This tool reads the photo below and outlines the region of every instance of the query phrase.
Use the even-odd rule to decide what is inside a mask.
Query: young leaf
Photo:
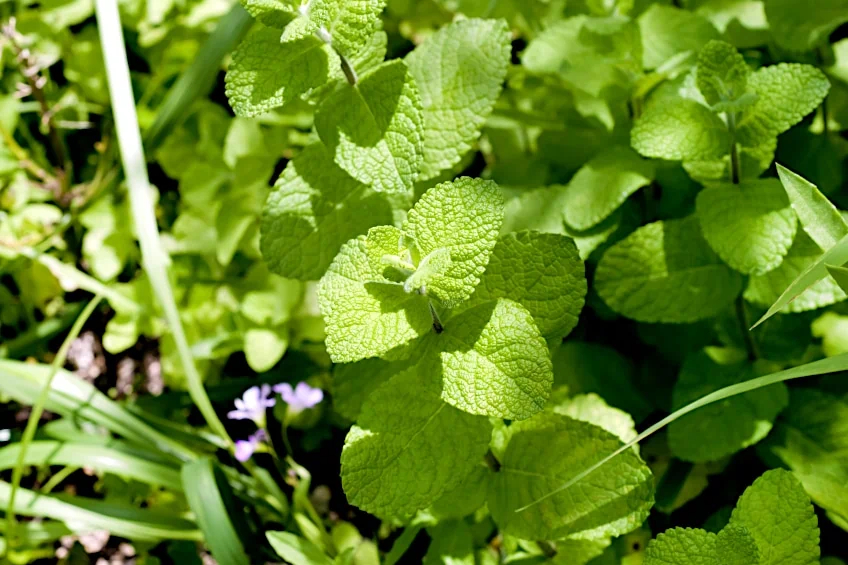
[[[280,30],[284,29],[289,23],[297,17],[297,14],[292,3],[285,0],[241,0],[241,4],[249,14],[263,25]],[[281,33],[277,32],[278,42]]]
[[[348,433],[341,459],[343,488],[351,504],[382,518],[406,518],[436,501],[444,492],[459,485],[478,465],[486,451],[491,434],[491,425],[486,418],[465,413],[440,400],[441,385],[437,375],[426,367],[414,367],[393,378],[373,393],[364,404],[358,422]]]
[[[420,96],[416,85],[402,60],[393,60],[363,75],[356,85],[341,84],[321,105],[315,115],[316,130],[336,163],[353,177],[380,192],[398,192],[410,190],[417,177],[422,159],[422,131],[423,125]]]
[[[818,563],[820,555],[819,542],[820,535],[815,512],[808,496],[798,479],[790,472],[780,469],[767,472],[755,481],[743,494],[738,501],[730,520],[730,526],[741,526],[748,530],[756,542],[760,556],[760,565],[813,565]]]
[[[653,501],[653,478],[647,466],[632,450],[621,454],[599,471],[585,478],[580,482],[520,512],[515,511],[536,501],[540,495],[554,491],[577,472],[590,466],[621,445],[620,440],[608,432],[594,425],[557,414],[545,412],[527,421],[512,424],[513,431],[499,472],[491,483],[489,493],[489,507],[495,521],[504,532],[526,539],[554,539],[570,536],[593,539],[624,534],[638,527],[647,516]]]
[[[731,267],[745,274],[763,274],[778,267],[791,247],[797,228],[797,220],[784,191],[775,179],[745,181],[738,185],[722,184],[702,191],[697,195],[696,208],[703,235],[714,251]]]
[[[772,38],[781,46],[792,51],[798,52],[812,49],[825,41],[831,33],[848,20],[848,0],[811,0],[804,2],[799,2],[795,0],[769,0],[765,3],[765,11],[770,28]]]
[[[432,276],[426,288],[427,295],[433,296],[446,306],[451,307],[468,299],[474,291],[487,265],[503,220],[503,198],[496,184],[490,181],[463,177],[454,181],[440,184],[426,192],[409,213],[402,230],[413,240],[421,259],[440,249],[449,249],[451,262],[446,271]]]
[[[749,109],[744,112],[738,122],[738,139],[745,146],[755,146],[763,140],[780,134],[799,122],[822,102],[830,89],[830,82],[820,70],[810,65],[783,63],[759,69],[750,76],[748,83],[749,90],[757,95],[757,100]]]
[[[326,341],[327,350],[334,362],[341,363],[379,356],[400,345],[404,344],[429,331],[432,321],[426,298],[419,295],[406,293],[402,286],[372,281],[382,280],[382,273],[373,271],[367,256],[365,238],[361,236],[346,243],[341,249],[321,281],[318,290],[320,306],[325,320],[327,336]]]
[[[288,43],[280,43],[279,31],[261,26],[245,38],[236,50],[225,78],[227,97],[236,115],[244,117],[256,116],[297,99],[312,89],[320,86],[328,80],[331,66],[335,64],[331,50],[317,38],[307,37]]]
[[[722,41],[710,41],[699,54],[696,79],[696,83],[701,93],[709,105],[714,106],[719,103],[728,103],[736,100],[745,95],[749,76],[751,72],[741,54],[731,45]]]
[[[672,453],[682,460],[693,462],[715,461],[756,443],[768,434],[776,417],[788,405],[788,392],[785,384],[781,383],[734,397],[721,404],[714,404],[682,417],[669,425],[668,440]],[[673,409],[681,408],[690,402],[721,388],[749,380],[773,370],[770,365],[758,366],[746,361],[723,363],[714,358],[705,350],[686,359],[673,392]]]
[[[691,216],[686,219],[652,223],[642,227],[607,250],[599,263],[594,277],[597,292],[610,308],[630,318],[645,322],[686,323],[714,316],[728,306],[738,294],[742,285],[741,277],[723,264],[706,243],[701,235],[697,219]]]
[[[631,143],[633,148],[644,156],[670,160],[704,160],[715,159],[726,153],[729,147],[729,139],[726,124],[707,107],[693,100],[685,99],[673,99],[665,103],[655,103],[648,106],[643,114],[636,122],[631,132]]]
[[[294,565],[332,565],[333,561],[317,546],[305,538],[297,536],[289,532],[277,531],[268,531],[266,536],[274,551],[285,561]]]
[[[845,299],[846,295],[832,278],[827,277],[826,263],[840,264],[848,261],[848,236],[843,247],[836,246],[822,256],[822,251],[803,230],[797,234],[793,245],[779,267],[765,274],[751,277],[744,294],[745,299],[753,303],[770,307],[768,313],[757,323],[760,323],[775,313],[785,308],[785,312],[801,312],[815,309],[830,305]]]
[[[631,195],[641,188],[651,183],[654,178],[654,167],[652,163],[641,158],[630,147],[614,146],[592,159],[578,171],[569,184],[565,192],[564,215],[566,223],[575,230],[587,230],[597,225],[611,214]]]
[[[757,565],[760,561],[757,547],[752,535],[743,527],[726,527],[717,534],[700,529],[675,528],[660,534],[648,544],[645,554],[644,565]]]
[[[517,301],[529,311],[543,337],[548,340],[558,340],[567,336],[576,325],[585,300],[587,289],[585,269],[573,240],[561,235],[524,231],[502,236],[496,244],[485,272],[471,300],[476,303],[505,298]]]
[[[676,7],[653,3],[637,20],[640,28],[643,47],[643,63],[645,69],[655,69],[673,57],[682,53],[690,52],[697,53],[707,42],[721,38],[719,32],[710,21],[698,14]]]
[[[537,329],[529,312],[521,305],[511,300],[501,299],[496,302],[488,302],[465,311],[449,320],[442,334],[430,337],[432,345],[438,344],[443,370],[442,400],[468,413],[512,420],[525,419],[542,410],[550,393],[553,380],[552,368],[546,343]]]
[[[322,276],[341,246],[350,239],[366,232],[370,226],[393,223],[392,204],[386,195],[376,193],[354,179],[337,166],[327,154],[322,144],[313,142],[289,163],[277,181],[263,209],[261,228],[261,248],[263,256],[270,269],[281,276],[303,280],[317,280]]]
[[[816,186],[777,163],[777,170],[783,187],[788,195],[792,206],[801,222],[803,229],[821,249],[830,249],[848,234],[848,224],[842,215],[828,199],[818,190]]]
[[[423,112],[423,159],[419,181],[428,180],[456,165],[471,148],[500,94],[510,59],[511,39],[507,24],[502,20],[467,19],[457,21],[441,28],[409,54],[405,60],[419,88]]]
[[[360,51],[371,39],[375,32],[379,30],[381,24],[380,16],[386,2],[385,0],[310,0],[300,5],[298,12],[298,19],[284,29],[281,41],[286,42],[314,34],[325,39],[345,57],[350,58]]]

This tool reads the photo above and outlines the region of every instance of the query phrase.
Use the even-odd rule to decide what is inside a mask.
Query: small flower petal
[[[256,444],[249,440],[238,440],[235,444],[235,457],[240,462],[246,462],[253,454],[255,452]]]

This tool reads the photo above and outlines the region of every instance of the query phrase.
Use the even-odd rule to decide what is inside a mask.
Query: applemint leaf
[[[468,413],[513,420],[525,419],[542,410],[549,396],[553,381],[552,367],[546,342],[540,334],[529,312],[521,305],[511,300],[501,299],[494,302],[489,302],[464,311],[446,322],[443,333],[431,336],[431,343],[438,344],[443,372],[442,400]]]
[[[622,445],[614,435],[592,424],[549,412],[544,412],[530,419],[510,425],[511,437],[501,463],[501,468],[489,485],[489,508],[495,521],[503,532],[525,539],[596,539],[621,535],[637,528],[646,518],[653,503],[653,478],[647,465],[631,450],[626,451],[577,483],[520,511],[515,511],[537,501],[541,497],[556,490],[573,477]]]
[[[409,250],[404,244],[401,230],[393,226],[385,225],[370,228],[366,237],[366,250],[370,266],[373,271],[382,275],[374,282],[394,282],[401,283],[407,279],[415,270]]]
[[[291,1],[284,0],[241,0],[241,4],[251,16],[265,26],[282,30],[298,16],[296,8]],[[278,41],[280,35],[278,31],[277,35]]]
[[[612,214],[631,195],[641,188],[650,184],[654,178],[654,164],[643,159],[629,147],[613,146],[592,159],[577,172],[570,182],[565,192],[564,207],[564,215],[566,223],[575,230],[587,230],[594,227]]]
[[[263,209],[261,228],[261,248],[263,256],[272,271],[285,277],[303,280],[317,280],[322,276],[341,246],[350,239],[364,233],[374,224],[391,224],[393,204],[385,195],[376,193],[351,177],[334,163],[321,143],[312,143],[289,163],[277,181]]]
[[[600,427],[615,435],[624,443],[628,442],[636,438],[637,434],[634,421],[630,414],[608,405],[601,397],[594,393],[578,395],[571,397],[567,396],[568,389],[562,388],[555,390],[547,408],[552,412],[590,423]],[[634,446],[637,450],[639,446]]]
[[[449,520],[440,523],[432,528],[428,529],[431,541],[423,561],[422,565],[475,565],[474,542],[471,529],[465,521],[459,520]]]
[[[633,148],[644,156],[669,160],[704,160],[715,159],[726,153],[729,147],[729,139],[726,124],[709,108],[691,99],[675,98],[662,103],[649,104],[643,115],[637,119],[631,132],[631,143]]]
[[[808,496],[800,482],[791,472],[779,468],[765,473],[748,488],[739,499],[731,517],[730,526],[743,526],[753,537],[759,550],[761,565],[815,565],[819,563],[820,554],[819,543],[820,535],[816,514]]]
[[[344,244],[320,282],[318,294],[327,332],[326,344],[328,352],[335,363],[345,363],[382,355],[396,347],[405,344],[430,330],[432,321],[426,298],[417,294],[406,293],[401,285],[378,282],[383,274],[373,269],[367,255],[365,237],[359,237]]]
[[[560,235],[523,231],[500,237],[493,251],[489,263],[472,299],[476,303],[505,298],[517,301],[529,311],[543,337],[548,340],[561,340],[575,327],[584,304],[587,291],[585,269],[573,239]]]
[[[697,463],[718,460],[762,440],[771,429],[775,418],[788,405],[788,392],[785,384],[780,383],[730,398],[721,403],[712,404],[677,419],[668,426],[668,443],[673,454],[679,459]],[[718,358],[721,351],[705,350],[686,358],[674,388],[672,399],[673,409],[677,409],[716,390],[775,371],[775,367],[764,362],[753,364],[746,360],[739,360]]]
[[[777,169],[781,182],[798,217],[804,230],[819,247],[826,250],[833,247],[848,234],[848,223],[842,215],[830,201],[814,185],[793,172],[778,164]]]
[[[712,106],[722,102],[728,102],[736,100],[745,94],[750,70],[741,54],[731,45],[722,41],[711,41],[699,53],[696,78],[696,84],[707,103]]]
[[[380,28],[381,24],[380,18],[386,0],[310,0],[301,4],[297,11],[299,17],[285,28],[281,38],[282,42],[295,41],[310,35],[316,35],[329,43],[342,55],[349,58],[353,56],[363,48]]]
[[[417,348],[414,343],[407,346],[409,350],[409,358],[391,361],[378,358],[371,358],[351,363],[334,364],[333,369],[332,388],[334,409],[342,416],[352,421],[357,419],[363,404],[370,394],[391,378],[418,362],[420,355],[421,348]],[[391,355],[396,355],[399,351],[393,351]]]
[[[730,267],[745,274],[763,274],[778,267],[791,247],[797,228],[797,220],[784,191],[776,179],[742,181],[739,185],[723,184],[705,189],[698,194],[696,204],[697,214],[703,235],[712,248]]]
[[[762,68],[753,73],[748,80],[748,89],[757,95],[757,100],[749,109],[742,114],[737,124],[739,141],[745,146],[756,146],[764,139],[777,136],[799,122],[822,102],[830,89],[830,83],[824,74],[818,69],[810,65],[783,63],[776,65]]]
[[[236,115],[243,117],[253,117],[298,99],[312,89],[322,85],[328,80],[331,66],[338,64],[336,55],[320,40],[312,36],[281,44],[279,30],[261,26],[243,40],[237,48],[225,77],[226,95]]]
[[[645,69],[655,69],[676,56],[687,52],[698,53],[709,41],[720,39],[720,33],[711,22],[700,15],[677,7],[658,4],[652,4],[637,20],[640,28],[643,47],[643,63]]]
[[[489,480],[492,474],[486,465],[481,461],[471,474],[466,477],[459,485],[446,491],[427,511],[440,520],[449,519],[458,519],[470,515],[485,504]]]
[[[417,177],[422,158],[422,119],[420,98],[417,87],[402,60],[393,60],[361,76],[356,85],[340,84],[318,109],[315,116],[316,130],[336,163],[353,177],[380,192],[398,192],[410,190]]]
[[[717,534],[700,529],[676,528],[668,530],[660,534],[648,544],[645,553],[644,565],[756,565],[760,563],[758,549],[753,537],[744,527],[726,527]]]
[[[432,271],[429,275],[425,293],[435,298],[444,306],[452,307],[466,300],[471,296],[486,268],[504,218],[504,200],[496,184],[490,181],[463,177],[451,182],[441,183],[424,194],[410,211],[402,230],[411,240],[421,260],[438,250],[449,250],[450,261],[444,272]]]
[[[443,493],[458,486],[479,464],[486,452],[491,435],[491,425],[485,417],[469,415],[443,402],[440,397],[441,387],[438,368],[419,365],[397,375],[371,394],[365,402],[357,423],[349,432],[341,456],[341,477],[344,490],[350,503],[380,518],[407,518],[439,499]]]
[[[467,19],[454,22],[439,29],[408,55],[405,60],[419,88],[423,112],[423,158],[419,181],[428,180],[456,165],[471,148],[500,94],[510,60],[511,36],[506,22],[502,20]]]
[[[823,250],[803,231],[799,231],[788,253],[779,267],[765,274],[751,277],[743,295],[747,301],[763,306],[769,307],[776,302],[793,282],[822,256]],[[832,278],[826,276],[826,267],[822,265],[822,278],[804,290],[786,305],[784,312],[801,312],[822,308],[846,299],[846,294]]]
[[[742,283],[741,277],[722,262],[702,237],[697,218],[692,216],[685,219],[651,223],[640,228],[607,250],[599,262],[595,275],[595,283],[598,294],[611,309],[627,317],[644,322],[685,323],[715,316],[733,302],[741,289]]]
[[[765,3],[765,11],[772,37],[780,46],[791,51],[799,52],[812,49],[827,40],[828,36],[842,24],[848,21],[848,0],[812,0],[805,2],[798,2],[794,0],[769,0]]]

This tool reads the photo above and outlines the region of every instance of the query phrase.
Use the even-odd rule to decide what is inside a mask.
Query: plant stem
[[[556,556],[558,552],[555,543],[551,541],[545,540],[541,540],[536,542],[542,553],[546,558],[550,559]]]
[[[750,322],[746,310],[743,296],[740,293],[735,302],[736,313],[739,323],[749,360],[754,361],[759,358],[758,349],[756,343],[750,330]]]
[[[55,488],[72,474],[80,468],[73,466],[66,466],[55,474],[44,484],[40,490],[41,493],[48,494],[54,490]]]
[[[327,29],[322,26],[314,35],[333,49],[340,59],[341,64],[341,68],[349,85],[354,86],[358,83],[358,77],[353,67],[350,62],[336,47],[333,43],[331,35]]]
[[[88,304],[77,319],[62,344],[51,365],[51,370],[31,411],[21,440],[20,449],[12,476],[9,499],[6,510],[6,536],[9,548],[17,544],[15,530],[17,525],[15,511],[15,501],[22,477],[26,454],[35,434],[49,396],[53,379],[60,369],[64,366],[70,346],[78,336],[86,322],[101,301],[102,297],[99,293]]]
[[[442,323],[438,314],[432,302],[428,300],[428,304],[431,315],[433,322],[433,330],[438,334],[442,333],[444,330]]]
[[[493,471],[497,472],[502,468],[500,463],[490,448],[484,456],[484,461],[489,468]]]
[[[741,165],[736,138],[736,112],[728,112],[727,115],[729,135],[730,137],[730,156],[731,182],[734,184],[739,184],[741,176]]]

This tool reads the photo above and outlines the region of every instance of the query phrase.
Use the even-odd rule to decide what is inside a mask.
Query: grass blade
[[[569,488],[600,468],[615,457],[657,432],[686,414],[712,403],[778,383],[800,378],[844,371],[848,371],[848,353],[846,353],[775,373],[732,385],[713,392],[681,408],[639,434],[636,438],[616,450],[593,465],[578,474],[561,486],[516,511],[521,512]]]
[[[95,7],[116,129],[124,172],[129,189],[131,211],[142,254],[142,262],[154,292],[163,309],[165,317],[174,338],[191,397],[212,430],[232,444],[207,395],[190,350],[167,273],[167,269],[170,259],[162,247],[156,221],[155,212],[137,118],[117,0],[96,0]]]

